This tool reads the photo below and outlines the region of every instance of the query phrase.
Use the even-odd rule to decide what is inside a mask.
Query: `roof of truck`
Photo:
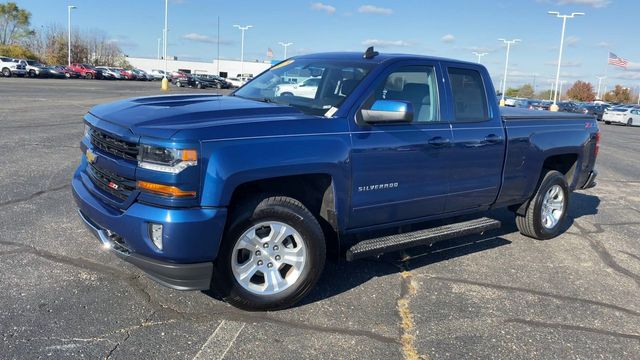
[[[333,60],[364,61],[376,63],[382,63],[391,60],[420,60],[441,61],[445,61],[469,64],[478,65],[477,63],[458,60],[454,59],[412,54],[403,54],[381,53],[369,59],[365,58],[363,52],[328,52],[324,53],[318,53],[296,56],[295,59],[328,59]]]

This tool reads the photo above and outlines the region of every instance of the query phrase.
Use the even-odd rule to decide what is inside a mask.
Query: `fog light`
[[[154,244],[159,250],[163,250],[163,243],[162,239],[163,233],[163,225],[161,224],[155,224],[151,223],[149,227],[150,231],[150,235],[152,240]]]

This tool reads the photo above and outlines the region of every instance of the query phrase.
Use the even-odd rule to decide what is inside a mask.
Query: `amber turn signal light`
[[[185,191],[173,186],[159,184],[143,181],[137,181],[137,188],[144,191],[164,196],[171,197],[177,197],[181,198],[186,197],[196,197],[196,191]]]

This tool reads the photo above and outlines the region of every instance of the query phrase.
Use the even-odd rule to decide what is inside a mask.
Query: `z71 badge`
[[[389,189],[396,188],[398,187],[398,182],[393,182],[395,183],[388,183],[372,185],[363,186],[359,186],[358,188],[358,192]]]

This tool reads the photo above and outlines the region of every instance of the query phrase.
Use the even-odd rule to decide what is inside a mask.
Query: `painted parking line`
[[[241,322],[223,320],[206,341],[198,353],[194,356],[193,360],[208,359],[206,360],[216,359],[220,360],[224,358],[231,347],[243,329],[246,324]]]

